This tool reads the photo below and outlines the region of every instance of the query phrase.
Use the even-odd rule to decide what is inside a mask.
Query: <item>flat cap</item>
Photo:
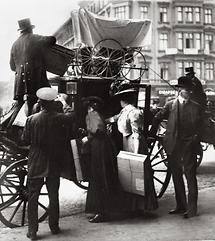
[[[57,94],[58,94],[56,90],[50,87],[44,87],[39,89],[38,89],[36,93],[37,97],[42,100],[51,101],[57,98]]]

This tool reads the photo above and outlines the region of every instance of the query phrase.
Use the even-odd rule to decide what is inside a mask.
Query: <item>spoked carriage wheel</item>
[[[113,78],[119,75],[121,67],[125,60],[124,51],[124,50],[119,42],[113,39],[106,39],[98,42],[94,47],[92,51],[92,58],[94,69],[95,74],[100,77],[103,78],[108,78],[112,77]]]
[[[19,159],[23,159],[23,156],[18,154],[14,155],[8,148],[1,143],[0,146],[0,177],[1,175],[7,167],[16,161],[21,160]]]
[[[11,228],[23,226],[27,223],[27,203],[28,199],[27,178],[27,170],[26,166],[27,162],[27,159],[22,159],[24,160],[17,161],[12,164],[5,169],[0,178],[0,219],[2,223]],[[38,203],[38,209],[39,221],[43,221],[48,215],[48,198],[47,191],[44,184],[41,192]]]
[[[144,56],[141,50],[141,48],[135,48],[137,49],[132,48],[128,48],[125,54],[125,59],[124,63],[121,68],[121,74],[124,78],[129,80],[132,81],[136,81],[140,80],[144,73],[147,68],[146,65],[146,61]]]
[[[171,176],[171,174],[168,165],[167,157],[166,153],[162,144],[162,137],[157,136],[156,138],[153,138],[150,146],[150,150],[148,156],[150,160],[153,173],[153,177],[156,194],[158,198],[161,198],[162,196],[165,192],[168,186]]]
[[[93,73],[93,69],[92,52],[92,48],[90,47],[80,47],[77,49],[76,60],[76,65],[79,71],[82,75],[86,75],[86,76],[94,74]]]

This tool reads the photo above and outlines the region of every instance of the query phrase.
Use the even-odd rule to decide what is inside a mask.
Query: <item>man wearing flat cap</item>
[[[27,100],[27,115],[30,115],[33,105],[37,102],[36,92],[39,88],[51,86],[50,85],[47,78],[46,72],[46,68],[43,55],[45,47],[55,44],[56,38],[52,36],[44,36],[33,34],[33,29],[35,26],[31,24],[30,19],[26,18],[18,21],[19,28],[20,34],[19,38],[15,41],[12,47],[10,55],[10,64],[11,70],[15,72],[14,96],[14,100],[18,101],[18,106],[22,105]]]
[[[176,205],[175,209],[169,211],[169,214],[184,214],[184,218],[190,218],[197,215],[197,203],[198,191],[196,175],[197,161],[197,148],[199,144],[199,139],[200,125],[202,118],[201,106],[196,102],[191,99],[192,89],[192,83],[189,77],[183,76],[178,79],[178,84],[175,86],[179,88],[179,94],[177,98],[166,103],[163,109],[156,114],[153,120],[152,127],[149,133],[151,136],[155,136],[159,123],[164,119],[168,119],[167,124],[166,131],[163,142],[164,148],[167,153],[169,166],[172,174],[175,191]],[[188,190],[188,200],[186,197],[185,187],[183,179],[183,174],[185,174]]]
[[[69,169],[71,176],[70,180],[74,180],[75,174],[75,168],[71,161],[72,155],[69,140],[75,137],[74,136],[70,136],[69,129],[72,124],[76,123],[74,113],[70,112],[68,114],[60,113],[56,110],[55,100],[57,97],[57,92],[53,89],[49,87],[42,87],[36,93],[42,109],[41,111],[28,117],[23,132],[23,140],[26,145],[30,145],[28,160],[28,221],[29,223],[27,237],[34,241],[37,237],[38,225],[38,198],[40,194],[40,191],[44,183],[46,184],[49,198],[49,226],[52,233],[56,234],[60,232],[59,225],[59,202],[58,193],[60,182],[60,176],[66,177],[64,175],[65,168]],[[70,160],[68,165],[68,160]]]

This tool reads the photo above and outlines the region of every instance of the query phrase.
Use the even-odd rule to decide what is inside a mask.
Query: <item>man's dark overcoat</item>
[[[18,39],[14,43],[11,50],[10,60],[10,64],[11,70],[15,71],[14,99],[17,100],[19,96],[23,97],[24,94],[32,95],[35,96],[38,89],[42,87],[46,87],[50,86],[47,77],[46,73],[46,69],[44,61],[44,55],[43,57],[45,47],[50,46],[48,45],[53,45],[56,41],[55,37],[51,36],[44,36],[38,35],[31,33],[22,33]],[[22,79],[25,79],[27,84],[27,90],[26,92],[25,85]]]
[[[69,130],[76,120],[74,114],[67,114],[59,113],[52,111],[42,110],[40,112],[30,116],[28,118],[24,129],[23,136],[25,143],[30,145],[30,149],[28,159],[28,178],[38,178],[50,176],[62,176],[66,178],[75,179],[75,169],[74,164],[72,160],[72,156],[70,144],[69,140],[73,138],[70,133]],[[65,176],[69,172],[70,177]]]
[[[197,136],[198,136],[201,130],[201,114],[202,114],[200,105],[194,102],[190,101],[189,104],[189,110],[187,113],[186,119],[190,121],[185,123],[188,125],[185,127],[183,123],[179,123],[179,103],[178,99],[174,99],[174,100],[167,102],[167,103],[164,107],[155,117],[154,122],[157,122],[156,124],[154,123],[155,127],[161,120],[166,119],[168,119],[164,141],[163,143],[166,150],[168,154],[172,154],[173,151],[176,145],[177,140],[180,138],[180,133],[182,127],[187,129],[182,131],[186,133],[186,136],[183,137],[183,142],[189,145],[190,145],[195,138]]]

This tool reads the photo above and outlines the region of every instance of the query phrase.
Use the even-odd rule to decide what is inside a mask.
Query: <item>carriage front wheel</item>
[[[152,170],[153,172],[153,179],[157,198],[161,198],[165,192],[167,188],[170,181],[171,175],[170,170],[168,165],[167,156],[162,143],[162,137],[160,136],[155,137],[157,138],[152,138],[150,145],[148,157],[150,161]]]
[[[12,228],[16,227],[23,226],[28,222],[27,217],[27,212],[26,214],[27,208],[28,197],[27,178],[27,159],[22,159],[24,160],[17,161],[8,166],[0,176],[0,221],[8,227]],[[39,221],[43,221],[48,215],[48,193],[44,184],[39,197],[38,204],[38,213]]]

